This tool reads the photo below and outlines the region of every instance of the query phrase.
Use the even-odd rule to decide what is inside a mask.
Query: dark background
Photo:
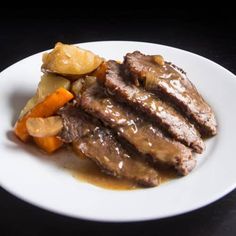
[[[1,8],[0,13],[0,71],[21,59],[37,52],[53,47],[56,41],[60,41],[68,43],[75,43],[102,40],[132,40],[152,42],[180,48],[196,53],[215,61],[236,74],[236,33],[234,8],[220,8],[216,10],[211,8],[198,8],[194,6],[190,9],[164,7],[136,8],[131,9],[114,6],[112,10],[101,8],[96,8],[85,11],[83,7],[70,9],[54,8],[54,10],[47,8],[28,8],[12,10]],[[236,190],[222,199],[202,209],[183,215],[166,219],[146,222],[123,224],[107,224],[77,220],[53,214],[30,205],[9,194],[4,190],[0,188],[0,235],[7,235],[77,235],[88,234],[111,235],[236,235]]]

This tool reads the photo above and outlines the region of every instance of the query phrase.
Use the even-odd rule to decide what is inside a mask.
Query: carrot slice
[[[28,118],[33,117],[47,117],[53,115],[59,108],[63,106],[69,101],[73,98],[73,94],[71,93],[67,90],[63,88],[60,88],[45,98],[42,102],[38,104],[30,111],[26,114],[19,120],[16,122],[14,131],[17,136],[24,142],[28,140],[29,136],[26,126],[26,122]]]
[[[48,153],[51,153],[55,151],[63,145],[63,142],[55,136],[51,136],[49,137],[35,137],[33,138],[36,144],[42,149]]]
[[[96,78],[97,77],[100,82],[103,83],[105,82],[105,78],[107,67],[107,66],[106,62],[103,62],[93,74]]]

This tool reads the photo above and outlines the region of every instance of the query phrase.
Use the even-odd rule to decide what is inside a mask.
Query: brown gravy
[[[97,165],[89,160],[80,160],[80,165],[78,165],[76,169],[72,170],[72,175],[77,179],[81,181],[86,182],[93,185],[107,189],[116,190],[129,190],[138,189],[141,187],[130,181],[123,179],[118,179],[114,177],[105,174],[105,173],[101,172]],[[177,177],[175,171],[171,170],[160,170],[161,183],[168,181]]]
[[[51,160],[55,162],[59,166],[67,170],[71,173],[73,177],[80,181],[103,188],[111,190],[129,190],[139,189],[143,188],[139,186],[134,183],[134,182],[123,179],[118,179],[103,173],[95,163],[85,157],[83,157],[77,153],[76,155],[72,150],[71,147],[68,147],[68,150],[60,150],[56,155],[51,156]],[[168,169],[169,170],[158,170],[161,184],[170,180],[177,178],[176,171]]]
[[[72,175],[77,179],[84,182],[95,185],[96,186],[108,189],[119,190],[126,190],[135,189],[139,187],[134,183],[130,181],[122,179],[118,179],[114,177],[108,175],[104,173],[100,170],[96,164],[89,160],[82,160],[81,163],[80,167],[75,170],[72,171]]]

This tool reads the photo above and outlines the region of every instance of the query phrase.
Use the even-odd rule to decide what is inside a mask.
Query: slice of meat
[[[115,130],[117,134],[124,138],[140,152],[151,156],[154,162],[155,162],[169,166],[174,166],[180,174],[185,175],[189,173],[194,168],[196,161],[192,156],[191,151],[187,147],[164,136],[160,130],[149,122],[147,122],[135,114],[127,107],[116,102],[105,95],[102,88],[97,85],[93,85],[84,92],[81,98],[81,107],[89,113],[98,118],[107,125]]]
[[[132,107],[142,111],[147,115],[152,118],[155,123],[162,128],[168,132],[175,140],[179,141],[192,148],[195,152],[200,153],[204,150],[204,143],[195,127],[191,124],[179,113],[172,107],[167,103],[161,100],[156,96],[149,92],[139,87],[132,85],[125,76],[123,72],[123,65],[119,64],[114,61],[108,61],[106,64],[106,72],[105,79],[102,80],[109,93],[113,95],[115,99],[117,99],[132,106]]]
[[[125,56],[124,63],[126,70],[131,76],[134,80],[136,84],[141,84],[148,90],[156,93],[160,95],[172,103],[186,115],[196,126],[199,130],[202,136],[212,136],[216,134],[217,130],[217,126],[215,117],[213,112],[211,108],[204,100],[195,87],[188,79],[184,71],[171,64],[163,61],[163,65],[156,62],[155,56],[145,55],[138,51],[132,52],[134,53],[129,53]]]
[[[71,143],[76,140],[87,135],[90,135],[93,130],[99,129],[100,123],[92,117],[87,114],[80,109],[77,105],[76,102],[74,105],[70,104],[60,109],[57,113],[57,114],[61,116],[63,123],[63,128],[59,134],[60,139],[65,143]]]
[[[159,177],[157,171],[141,160],[140,154],[125,148],[117,141],[113,133],[108,129],[104,127],[97,121],[76,107],[69,104],[58,112],[62,116],[64,127],[59,136],[64,142],[73,142],[73,148],[84,156],[92,160],[106,173],[119,178],[125,178],[136,182],[141,185],[149,187],[155,186],[159,184]]]

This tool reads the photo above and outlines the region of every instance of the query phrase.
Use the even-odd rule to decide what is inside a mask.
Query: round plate
[[[147,54],[162,54],[166,60],[170,61],[184,69],[190,79],[196,86],[202,95],[215,111],[219,127],[217,136],[208,140],[206,144],[207,148],[204,154],[198,156],[198,165],[188,176],[170,181],[154,188],[123,191],[119,191],[103,189],[76,179],[63,167],[65,158],[76,159],[71,153],[61,152],[50,157],[41,153],[36,147],[21,143],[12,133],[13,125],[21,109],[26,101],[35,91],[41,75],[40,69],[42,53],[31,56],[9,67],[0,74],[0,109],[1,113],[0,132],[1,141],[0,146],[0,183],[3,188],[18,197],[30,203],[48,210],[65,215],[80,218],[101,221],[121,222],[155,219],[171,216],[191,211],[204,206],[220,198],[235,188],[236,184],[236,161],[234,148],[236,127],[236,107],[233,103],[236,99],[236,79],[234,75],[219,65],[207,59],[189,52],[166,46],[141,42],[109,41],[101,42],[80,43],[81,47],[92,51],[107,59],[121,60],[126,53],[138,50]]]

